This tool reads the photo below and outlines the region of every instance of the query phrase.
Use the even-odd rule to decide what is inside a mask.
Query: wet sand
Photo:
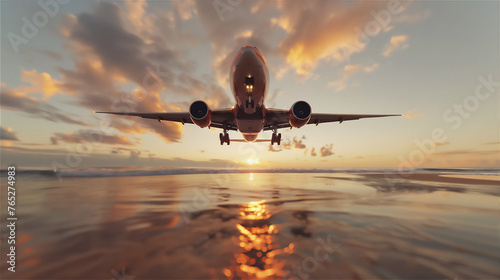
[[[454,175],[432,174],[421,174],[399,173],[387,173],[383,174],[363,174],[370,178],[386,178],[390,180],[397,179],[415,180],[422,181],[438,182],[460,184],[490,185],[496,186],[500,186],[500,181],[496,176],[466,175]]]
[[[437,174],[415,174],[405,177],[382,174],[285,174],[247,173],[243,174],[217,174],[86,178],[69,178],[59,181],[55,178],[31,175],[17,178],[18,216],[16,274],[6,271],[6,243],[2,243],[2,279],[355,279],[500,279],[500,249],[498,225],[498,181],[493,180],[444,177]],[[6,217],[2,211],[2,228]],[[2,241],[7,237],[2,229]]]

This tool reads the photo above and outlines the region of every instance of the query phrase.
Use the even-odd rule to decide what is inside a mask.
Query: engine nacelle
[[[191,120],[193,121],[193,123],[201,127],[202,128],[209,126],[211,122],[212,117],[212,113],[207,104],[203,101],[196,101],[191,104],[189,111]]]
[[[294,103],[291,108],[289,114],[289,122],[291,126],[295,128],[299,128],[307,124],[311,117],[311,107],[307,102],[303,101],[299,101],[295,103]]]

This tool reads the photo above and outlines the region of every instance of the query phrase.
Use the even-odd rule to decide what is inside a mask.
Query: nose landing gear
[[[254,100],[252,100],[251,95],[250,93],[248,96],[249,97],[247,101],[246,102],[246,108],[250,108],[248,107],[254,108]]]

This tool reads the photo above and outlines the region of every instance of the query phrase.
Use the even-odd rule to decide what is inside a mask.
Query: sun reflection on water
[[[292,243],[282,249],[276,241],[275,235],[279,232],[275,225],[271,224],[270,218],[272,216],[264,200],[241,205],[241,210],[240,214],[242,222],[236,226],[240,233],[238,240],[240,248],[239,252],[235,254],[231,267],[223,269],[224,274],[230,279],[277,279],[281,277],[284,272],[283,268],[285,264],[284,260],[279,260],[275,257],[281,254],[292,254],[294,249],[294,244]]]

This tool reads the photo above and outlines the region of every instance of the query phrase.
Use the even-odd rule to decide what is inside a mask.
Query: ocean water
[[[2,209],[1,254],[1,279],[298,279],[500,279],[499,187],[498,170],[461,169],[457,170],[416,170],[414,176],[388,176],[391,170],[344,169],[328,170],[273,170],[272,174],[259,170],[220,171],[208,170],[130,170],[97,169],[65,171],[64,175],[50,171],[20,171],[16,178],[16,273],[7,271],[7,251],[6,211]],[[428,179],[426,176],[473,176],[463,182]],[[2,208],[5,208],[6,179],[2,176]]]

